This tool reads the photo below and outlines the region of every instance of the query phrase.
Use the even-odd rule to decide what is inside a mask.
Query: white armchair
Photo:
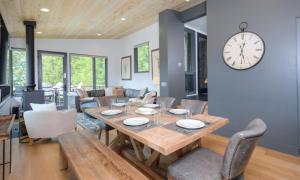
[[[28,134],[28,135],[31,140],[34,138],[46,138],[55,137],[62,134],[70,132],[74,130],[76,126],[76,110],[70,110],[68,111],[28,111],[24,112],[24,119]]]

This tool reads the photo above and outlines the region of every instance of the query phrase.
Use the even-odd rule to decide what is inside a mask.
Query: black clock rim
[[[255,67],[256,66],[260,63],[264,56],[266,51],[266,48],[264,40],[260,35],[254,32],[250,31],[242,31],[244,32],[240,32],[236,33],[228,38],[225,42],[223,46],[222,52],[222,56],[224,64],[230,68],[234,70],[242,71],[244,70],[248,70]],[[264,51],[259,61],[252,66],[244,69],[240,69],[234,68],[228,65],[225,60],[224,56],[224,52],[225,46],[230,39],[234,36],[241,33],[248,33],[246,32],[251,33],[252,33],[256,35],[262,40],[264,48]]]

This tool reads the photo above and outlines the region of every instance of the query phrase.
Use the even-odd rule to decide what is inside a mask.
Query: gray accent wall
[[[300,112],[299,108],[300,96],[300,17],[298,17],[297,20],[297,74],[298,90],[298,144],[300,148]]]
[[[178,12],[174,10],[165,10],[159,14],[159,36],[160,58],[160,78],[161,82],[160,87],[160,96],[171,96],[176,98],[176,102],[173,104],[178,104],[183,97],[184,99],[186,95],[185,88],[185,83],[184,60],[184,23],[190,20],[201,17],[206,15],[206,2],[205,2],[186,10],[182,12]]]
[[[268,124],[268,130],[262,141],[263,145],[285,152],[292,154],[298,154],[299,141],[298,143],[299,134],[297,80],[297,35],[296,31],[297,27],[296,18],[300,16],[300,0],[228,0],[224,1],[216,0],[207,0],[208,50],[208,84],[209,114],[216,115],[230,118],[230,124],[218,132],[223,135],[230,136],[234,133],[242,129],[254,118],[261,118]],[[229,37],[239,31],[238,27],[241,21],[249,22],[249,28],[246,30],[256,32],[264,39],[266,47],[266,52],[261,62],[249,70],[239,71],[231,69],[224,64],[222,57],[222,53],[223,45]]]
[[[184,25],[180,18],[180,13],[176,11],[172,10],[165,10],[159,14],[159,34],[160,40],[159,38],[160,56],[160,79],[161,77],[160,94],[162,96],[169,96],[176,97],[178,103],[181,98],[185,97],[185,85],[184,87],[185,78],[183,65],[184,65],[183,59],[184,55]]]

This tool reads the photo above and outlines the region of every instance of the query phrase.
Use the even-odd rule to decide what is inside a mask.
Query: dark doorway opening
[[[207,69],[207,36],[203,34],[198,33],[197,43],[198,43],[198,83],[198,93],[199,99],[207,101],[208,90]]]

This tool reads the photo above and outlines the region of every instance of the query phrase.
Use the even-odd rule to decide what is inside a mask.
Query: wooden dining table
[[[192,119],[201,121],[205,123],[205,128],[191,130],[182,128],[176,125],[176,121],[186,118],[184,115],[176,115],[172,114],[167,111],[156,110],[160,112],[159,120],[159,124],[154,122],[154,115],[143,115],[136,113],[137,106],[131,106],[130,110],[123,108],[118,108],[124,111],[120,114],[112,116],[104,115],[100,113],[109,109],[106,107],[94,108],[85,110],[85,113],[97,119],[101,120],[106,124],[116,129],[117,131],[117,137],[113,140],[109,146],[112,149],[118,152],[123,152],[123,155],[129,158],[129,155],[122,151],[125,146],[124,145],[129,142],[133,148],[135,158],[133,161],[144,170],[148,172],[157,162],[161,155],[166,156],[183,149],[195,143],[199,142],[201,138],[225,126],[230,121],[226,118],[208,115],[200,114],[192,116]],[[123,124],[123,120],[133,117],[144,117],[150,120],[148,124],[137,127],[128,126]],[[146,158],[142,148],[146,146],[151,149],[151,154]]]

